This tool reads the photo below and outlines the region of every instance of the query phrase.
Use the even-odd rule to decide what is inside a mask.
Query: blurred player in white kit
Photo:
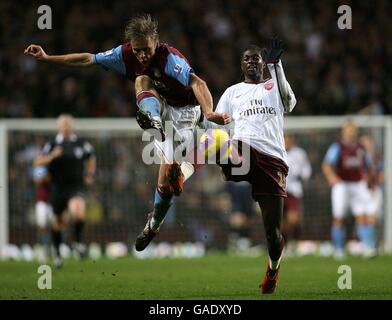
[[[50,253],[50,230],[51,222],[53,218],[53,212],[52,207],[49,202],[50,182],[50,176],[48,170],[46,166],[36,166],[36,164],[33,168],[33,179],[36,186],[36,198],[35,211],[37,231],[37,241],[39,245],[43,247],[43,251],[39,249],[39,255],[38,259],[41,261],[45,261],[49,257]]]
[[[286,133],[285,136],[285,143],[287,154],[287,163],[290,169],[287,178],[287,198],[285,198],[283,227],[283,231],[286,241],[286,254],[295,254],[297,241],[299,240],[301,231],[301,224],[303,188],[302,183],[310,178],[312,170],[307,154],[305,150],[296,145],[294,136]]]
[[[369,135],[365,135],[360,138],[360,143],[363,145],[371,159],[371,165],[367,173],[367,185],[370,197],[366,214],[366,219],[367,231],[365,235],[363,253],[364,257],[368,257],[370,258],[376,256],[377,252],[377,224],[381,216],[383,199],[382,184],[384,180],[383,167],[383,162],[376,150],[373,139]]]

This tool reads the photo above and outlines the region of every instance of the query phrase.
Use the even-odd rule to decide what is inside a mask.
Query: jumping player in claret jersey
[[[154,211],[148,215],[148,221],[143,231],[138,237],[135,244],[136,250],[140,251],[144,249],[156,235],[167,213],[173,202],[173,195],[178,196],[182,191],[184,178],[180,165],[174,157],[180,149],[185,150],[189,144],[193,142],[193,133],[202,113],[207,120],[220,124],[227,124],[230,120],[227,114],[213,112],[213,100],[210,92],[205,82],[197,76],[187,60],[179,51],[167,44],[159,42],[157,23],[150,15],[141,15],[130,20],[125,31],[125,43],[105,52],[95,54],[87,53],[79,53],[56,56],[46,54],[40,46],[30,44],[24,53],[44,61],[79,67],[86,67],[92,65],[100,65],[104,68],[116,71],[135,83],[136,98],[138,107],[136,118],[142,129],[149,130],[155,136],[155,144],[161,159],[161,163],[154,201]],[[170,121],[176,133],[176,140],[173,136],[165,134],[164,126]]]
[[[283,213],[284,199],[286,195],[286,178],[288,171],[284,141],[283,128],[284,113],[292,111],[296,103],[295,95],[286,79],[280,57],[283,52],[281,40],[273,39],[270,50],[260,48],[256,46],[250,46],[243,52],[241,60],[241,67],[245,80],[228,88],[221,97],[216,109],[217,112],[229,113],[234,122],[234,132],[232,143],[236,152],[232,152],[232,160],[227,164],[220,164],[225,178],[232,181],[248,181],[252,186],[252,197],[259,205],[261,209],[266,236],[269,256],[269,261],[263,283],[260,287],[261,293],[273,293],[276,287],[284,245],[284,240],[281,233],[281,222]],[[242,168],[248,162],[249,172],[237,175],[234,170],[240,159]],[[263,70],[266,63],[271,76],[266,82],[263,77]],[[236,160],[233,159],[238,152],[240,158]]]
[[[368,228],[366,221],[366,214],[368,211],[368,207],[371,202],[370,195],[367,187],[366,174],[367,168],[371,166],[371,160],[366,152],[366,149],[358,142],[358,130],[356,126],[353,122],[349,121],[342,126],[342,135],[341,140],[331,145],[326,154],[322,166],[324,174],[332,190],[331,194],[333,219],[331,235],[335,248],[335,259],[343,259],[345,255],[345,248],[346,232],[344,226],[344,218],[349,207],[356,219],[358,238],[362,243],[366,243]]]

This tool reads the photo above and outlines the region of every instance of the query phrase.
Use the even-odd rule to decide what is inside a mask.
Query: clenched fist
[[[24,51],[24,54],[29,55],[39,60],[45,60],[48,56],[42,48],[41,46],[32,44],[33,45],[29,45]]]
[[[210,113],[205,115],[207,120],[218,124],[221,125],[225,125],[231,122],[231,118],[229,114],[228,113],[224,113],[210,112]]]

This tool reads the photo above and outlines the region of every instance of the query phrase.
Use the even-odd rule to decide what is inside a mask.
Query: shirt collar
[[[268,80],[250,81],[252,80],[245,80],[242,82],[249,84],[257,84],[264,83]]]
[[[58,133],[55,138],[55,142],[58,144],[62,143],[64,140],[64,136],[60,133]],[[74,142],[77,140],[77,135],[73,133],[73,135],[72,133],[69,139],[69,141]]]

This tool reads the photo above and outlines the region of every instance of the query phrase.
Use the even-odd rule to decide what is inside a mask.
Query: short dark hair
[[[257,51],[263,58],[263,55],[262,48],[256,45],[251,44],[253,45],[248,45],[243,51],[241,55],[241,59],[242,58],[245,52],[249,50],[252,50]]]
[[[142,14],[134,17],[127,23],[125,30],[125,41],[129,42],[133,40],[144,38],[151,37],[158,41],[159,36],[158,35],[158,22],[153,18],[152,18],[150,14]]]

